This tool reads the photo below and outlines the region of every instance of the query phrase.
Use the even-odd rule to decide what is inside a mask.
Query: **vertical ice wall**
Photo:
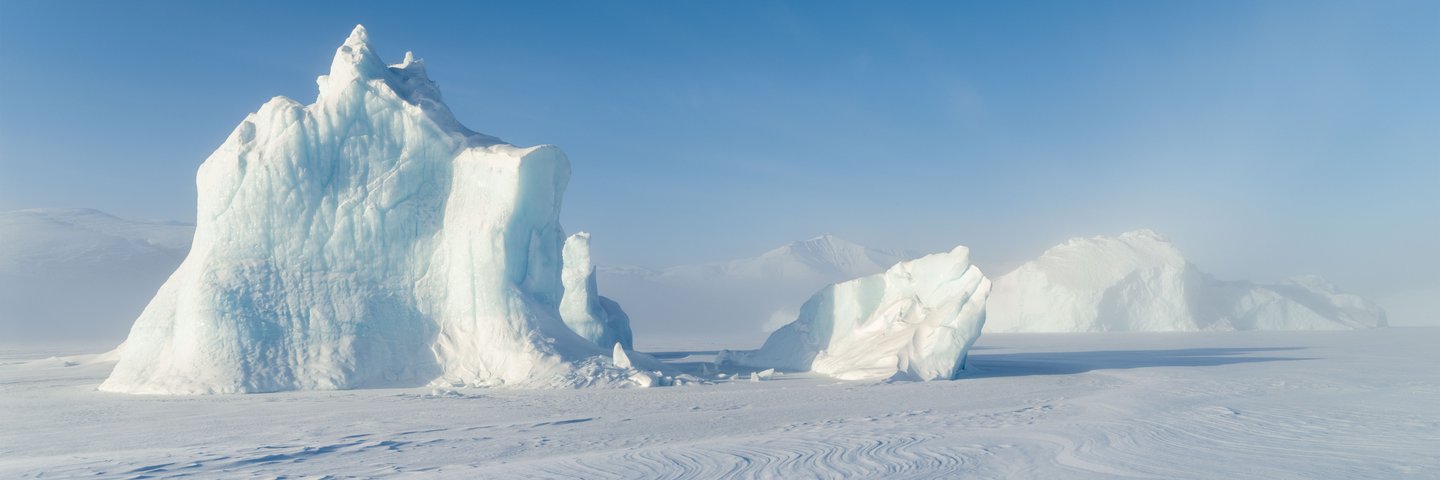
[[[139,317],[103,390],[138,393],[252,392],[423,384],[435,381],[467,385],[571,385],[604,383],[607,374],[592,357],[606,352],[570,330],[560,317],[563,232],[557,219],[570,170],[567,158],[553,146],[519,148],[468,130],[455,120],[419,61],[407,53],[404,63],[388,66],[371,49],[365,29],[358,26],[336,53],[328,75],[318,78],[319,96],[310,106],[277,96],[245,119],[200,168],[197,179],[199,197],[197,227],[192,251]]]
[[[758,351],[722,353],[721,362],[762,368],[773,367],[795,370],[808,370],[842,379],[873,379],[896,378],[927,380],[952,379],[963,367],[969,349],[978,338],[985,321],[985,305],[991,282],[970,262],[968,248],[961,246],[947,253],[935,254],[897,264],[885,272],[826,287],[805,303],[797,320],[775,331]]]

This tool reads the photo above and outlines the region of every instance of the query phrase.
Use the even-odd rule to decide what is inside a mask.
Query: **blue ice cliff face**
[[[215,393],[442,384],[476,386],[564,386],[624,383],[628,372],[607,370],[608,362],[594,359],[609,352],[571,331],[561,318],[564,234],[557,220],[571,168],[565,156],[552,146],[521,148],[466,129],[456,121],[420,62],[407,53],[404,63],[387,66],[371,49],[364,27],[357,27],[335,54],[329,74],[319,78],[319,98],[309,106],[278,96],[246,118],[200,168],[197,178],[198,216],[193,248],[135,323],[103,390],[136,393]]]

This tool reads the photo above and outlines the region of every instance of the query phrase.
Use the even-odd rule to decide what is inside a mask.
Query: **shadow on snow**
[[[1250,348],[1197,348],[1150,350],[1114,350],[1067,352],[990,353],[972,353],[957,379],[1079,374],[1097,370],[1132,369],[1158,367],[1208,367],[1250,363],[1309,360],[1313,358],[1284,356],[1263,356],[1267,353],[1302,350],[1304,347],[1254,347]],[[721,372],[733,375],[745,375],[762,369],[757,367],[717,366],[708,360],[717,354],[718,350],[673,351],[647,352],[652,356],[685,373],[706,376]],[[995,346],[976,346],[971,352],[1004,348]]]
[[[1249,356],[1256,353],[1279,352],[1301,350],[1303,347],[1267,347],[1263,348],[1196,348],[1157,350],[1122,350],[1100,351],[979,354],[970,355],[965,369],[958,378],[979,378],[1045,375],[1063,375],[1084,373],[1096,370],[1148,368],[1153,367],[1206,367],[1249,363],[1308,360],[1313,358],[1278,356]]]

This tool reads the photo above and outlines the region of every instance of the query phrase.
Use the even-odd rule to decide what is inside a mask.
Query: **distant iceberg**
[[[825,287],[802,306],[798,319],[774,332],[758,351],[723,352],[719,362],[760,368],[773,367],[790,370],[808,370],[842,379],[900,379],[937,380],[954,378],[963,367],[969,350],[979,336],[986,319],[986,300],[992,284],[970,261],[968,248],[962,246],[948,252],[902,262],[881,273]]]
[[[987,332],[1219,331],[1224,330],[1317,330],[1367,328],[1386,326],[1385,312],[1372,302],[1340,291],[1319,277],[1300,277],[1269,285],[1240,281],[1220,281],[1194,267],[1169,241],[1150,230],[1137,230],[1114,237],[1075,238],[1048,250],[1040,257],[996,279],[990,303]]]
[[[545,387],[631,384],[630,371],[613,367],[604,348],[568,329],[561,316],[564,233],[557,219],[571,166],[555,146],[517,147],[467,129],[454,118],[420,60],[407,53],[403,63],[387,66],[371,49],[365,28],[357,26],[335,55],[328,75],[318,78],[319,96],[311,106],[277,96],[245,119],[200,168],[198,217],[192,250],[134,324],[113,372],[100,389],[117,392],[182,394],[423,385]]]

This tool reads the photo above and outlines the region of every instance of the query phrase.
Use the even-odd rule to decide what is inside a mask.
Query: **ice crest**
[[[363,80],[383,78],[387,67],[373,50],[369,43],[369,36],[363,25],[357,25],[336,52],[333,58],[328,76],[329,82],[342,83],[359,79]]]

